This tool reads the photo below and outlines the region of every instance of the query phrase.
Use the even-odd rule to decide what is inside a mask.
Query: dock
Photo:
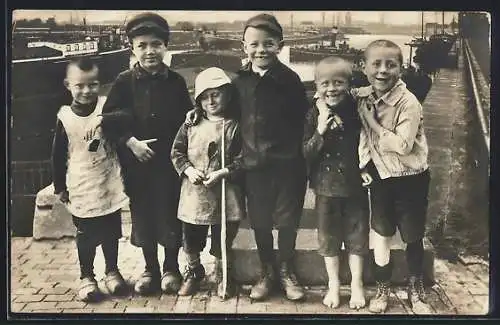
[[[250,286],[256,275],[255,264],[257,256],[253,235],[247,225],[242,225],[235,244],[236,254],[235,269],[241,284],[238,296],[223,302],[216,296],[212,279],[213,259],[208,254],[208,249],[203,252],[202,261],[209,275],[203,283],[201,291],[192,297],[182,297],[160,294],[150,297],[137,297],[132,294],[122,298],[109,298],[97,304],[89,304],[77,301],[75,287],[78,282],[78,260],[74,238],[36,240],[30,237],[11,237],[11,312],[25,316],[29,313],[70,313],[127,314],[143,313],[187,315],[194,318],[203,314],[222,314],[229,318],[244,314],[258,315],[262,318],[270,314],[304,315],[350,317],[369,313],[367,309],[353,311],[348,308],[348,276],[345,260],[342,267],[344,269],[341,307],[332,311],[320,304],[325,291],[326,280],[323,262],[316,252],[317,247],[314,214],[314,195],[308,191],[304,208],[304,214],[297,240],[297,274],[307,290],[306,301],[297,303],[288,301],[281,295],[274,295],[267,301],[260,303],[250,301],[248,294]],[[459,256],[453,259],[443,257],[434,245],[446,241],[448,233],[458,226],[452,219],[458,213],[473,214],[474,208],[488,201],[488,178],[477,180],[477,175],[484,177],[484,171],[487,166],[481,146],[481,136],[470,130],[480,130],[475,108],[472,104],[463,51],[459,51],[458,68],[443,68],[435,75],[433,85],[423,105],[425,129],[430,148],[429,157],[431,176],[426,245],[426,272],[428,283],[427,292],[435,315],[485,315],[489,310],[489,264],[484,259]],[[401,315],[411,315],[405,292],[406,267],[404,259],[404,244],[397,235],[393,241],[394,256],[397,260],[393,279],[395,284],[390,296],[391,304],[386,314]],[[132,283],[134,278],[143,271],[143,261],[140,249],[133,247],[129,241],[130,228],[129,217],[125,211],[123,231],[125,237],[120,240],[119,257],[119,267],[126,280]],[[365,269],[367,301],[376,293],[367,261]],[[95,265],[96,279],[103,278],[104,261],[99,248]],[[181,265],[185,265],[184,256],[180,254]],[[471,160],[475,167],[471,168]]]

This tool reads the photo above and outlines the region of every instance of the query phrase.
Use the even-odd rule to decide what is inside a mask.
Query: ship
[[[49,159],[57,111],[64,104],[71,103],[71,96],[63,84],[66,67],[69,61],[78,57],[88,57],[100,67],[100,74],[101,84],[110,84],[120,72],[128,68],[130,53],[130,49],[126,46],[124,32],[119,28],[109,27],[96,31],[91,31],[86,28],[67,30],[59,28],[52,29],[47,27],[35,28],[18,27],[13,29],[12,41],[11,82],[11,160],[16,161],[39,161]]]

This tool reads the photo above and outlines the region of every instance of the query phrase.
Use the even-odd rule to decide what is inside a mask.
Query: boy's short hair
[[[372,41],[366,48],[363,55],[366,61],[367,57],[368,50],[373,48],[378,47],[390,48],[398,50],[398,59],[401,65],[403,65],[403,56],[401,48],[395,43],[389,40],[384,39],[380,39],[378,40]]]
[[[91,71],[96,68],[97,69],[99,69],[98,64],[94,61],[87,57],[81,57],[79,58],[75,58],[70,61],[67,66],[66,70],[66,74],[67,74],[70,68],[74,66],[85,72]]]
[[[282,27],[277,20],[273,15],[262,13],[264,14],[259,14],[248,19],[246,23],[243,32],[243,38],[246,31],[248,27],[252,27],[265,30],[269,33],[274,37],[277,37],[280,41],[283,40],[283,32]]]
[[[348,60],[338,56],[330,56],[325,58],[324,58],[317,63],[315,67],[314,76],[316,82],[322,69],[326,66],[335,66],[336,70],[335,72],[347,78],[350,83],[353,75],[352,62]]]
[[[170,30],[168,22],[164,18],[159,15],[155,13],[149,12],[145,12],[147,13],[142,13],[135,16],[126,24],[125,29],[126,34],[129,39],[130,40],[137,36],[149,34],[153,34],[163,39],[165,43],[168,43],[170,34]]]

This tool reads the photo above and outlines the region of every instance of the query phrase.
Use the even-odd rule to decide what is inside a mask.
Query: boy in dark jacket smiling
[[[314,191],[316,196],[315,207],[318,219],[318,232],[319,254],[323,256],[328,276],[328,291],[322,303],[331,308],[338,307],[340,301],[339,256],[343,242],[349,254],[349,264],[352,277],[350,307],[354,309],[365,307],[362,277],[363,257],[368,249],[368,215],[366,191],[362,187],[360,171],[358,165],[358,149],[361,126],[356,104],[348,91],[352,78],[352,67],[351,63],[339,57],[327,57],[319,62],[316,67],[315,78],[317,93],[315,104],[307,114],[304,136],[304,153],[308,163],[310,186]]]
[[[182,282],[178,266],[178,254],[182,238],[181,225],[177,217],[177,211],[180,187],[180,181],[170,159],[170,151],[177,131],[182,124],[187,111],[193,107],[184,79],[177,73],[169,69],[163,62],[169,38],[169,25],[160,15],[152,13],[143,13],[134,17],[126,26],[126,31],[132,46],[132,50],[138,61],[133,68],[120,74],[113,85],[103,108],[104,117],[102,123],[103,131],[116,139],[122,167],[126,192],[130,199],[132,225],[131,244],[142,248],[145,261],[145,270],[135,282],[135,291],[140,294],[148,294],[161,289],[166,292],[177,293]],[[165,247],[165,259],[161,271],[158,259],[158,244]]]
[[[283,37],[282,28],[273,15],[261,14],[249,19],[246,24],[243,39],[243,46],[250,62],[239,73],[234,83],[239,91],[241,103],[241,122],[243,163],[246,174],[246,190],[248,202],[248,214],[254,233],[261,263],[260,278],[251,290],[250,298],[258,300],[266,298],[271,290],[274,277],[273,266],[275,262],[272,231],[273,226],[278,228],[279,272],[281,286],[290,300],[298,300],[304,297],[304,290],[297,282],[293,269],[293,260],[297,230],[302,212],[306,185],[306,169],[301,147],[305,117],[308,105],[304,87],[298,75],[278,60],[277,56],[283,45]]]
[[[259,280],[252,288],[250,298],[256,300],[262,300],[268,297],[275,281],[275,261],[272,230],[275,226],[278,230],[279,268],[279,281],[289,300],[301,300],[304,296],[304,289],[298,284],[293,268],[293,261],[297,231],[302,213],[306,186],[306,170],[305,161],[302,151],[302,142],[305,117],[309,105],[303,84],[297,74],[279,61],[277,56],[283,46],[283,29],[274,16],[267,14],[259,14],[249,19],[244,27],[243,46],[249,62],[239,71],[234,81],[240,100],[240,120],[242,144],[242,166],[245,176],[245,190],[247,197],[247,213],[254,232],[261,264]],[[202,113],[194,111],[187,116],[187,123],[196,123]]]

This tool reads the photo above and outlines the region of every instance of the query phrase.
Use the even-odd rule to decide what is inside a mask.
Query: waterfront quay
[[[488,213],[483,208],[488,205],[488,157],[481,148],[485,145],[476,108],[472,100],[471,90],[463,48],[459,46],[458,69],[440,69],[434,77],[433,85],[423,104],[425,126],[430,149],[429,158],[432,178],[430,191],[426,245],[426,274],[429,280],[427,291],[435,315],[483,315],[489,311],[489,272],[488,253],[483,250],[489,243],[477,239],[488,232]],[[236,255],[242,256],[235,263],[241,286],[237,296],[224,302],[216,296],[212,278],[213,260],[205,250],[201,257],[208,274],[200,292],[190,298],[160,294],[150,297],[139,297],[132,294],[122,298],[107,297],[102,302],[90,304],[77,301],[78,261],[74,238],[68,237],[57,239],[35,239],[31,237],[12,237],[10,248],[11,265],[10,272],[10,310],[12,315],[29,317],[30,313],[110,314],[108,315],[147,313],[196,317],[196,314],[222,314],[226,317],[237,315],[273,314],[300,315],[306,314],[325,315],[337,314],[343,316],[369,314],[367,308],[355,311],[348,308],[348,288],[345,277],[343,281],[341,306],[337,309],[329,309],[320,304],[326,289],[322,260],[316,253],[315,221],[312,212],[314,196],[308,191],[304,208],[304,215],[297,239],[298,268],[297,272],[308,291],[305,302],[290,302],[277,293],[265,302],[252,302],[248,297],[251,280],[255,275],[246,263],[257,258],[252,232],[243,224],[235,243]],[[126,280],[132,284],[135,276],[142,272],[143,264],[140,250],[129,243],[130,225],[128,211],[123,212],[123,237],[120,241],[119,267]],[[390,296],[392,303],[387,313],[402,315],[411,314],[404,287],[405,270],[404,259],[396,263],[395,286]],[[471,235],[466,247],[472,247],[472,251],[454,251],[452,255],[449,250],[465,232]],[[98,279],[103,277],[104,261],[99,251],[96,258],[95,269]],[[393,242],[394,256],[404,254],[404,245],[396,235]],[[368,300],[375,294],[368,268],[364,268],[367,273],[366,293]],[[181,265],[185,264],[184,257],[180,254]]]

